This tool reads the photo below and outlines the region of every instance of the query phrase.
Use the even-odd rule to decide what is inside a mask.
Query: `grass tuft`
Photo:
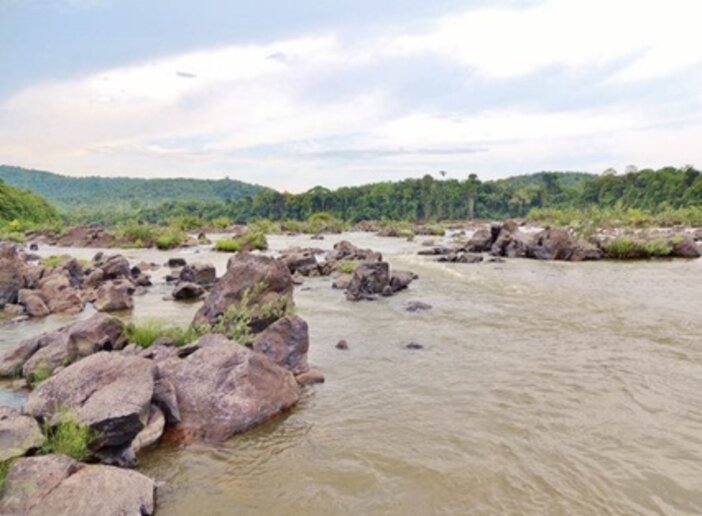
[[[58,424],[52,428],[46,423],[44,430],[46,439],[40,450],[40,454],[64,454],[78,461],[83,461],[89,458],[91,454],[89,447],[92,441],[100,436],[87,426],[79,423],[69,413],[65,413],[60,416]]]
[[[129,323],[126,327],[125,331],[129,342],[137,345],[143,348],[149,348],[158,338],[167,338],[172,340],[176,346],[181,346],[193,342],[203,334],[197,329],[192,327],[184,328],[174,326],[158,320],[150,320],[137,324],[133,323]]]
[[[619,237],[602,245],[606,258],[613,259],[625,260],[658,258],[670,256],[672,252],[672,246],[665,241],[659,240],[643,241],[634,239],[627,237]]]

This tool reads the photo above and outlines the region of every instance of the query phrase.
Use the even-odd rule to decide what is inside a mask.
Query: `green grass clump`
[[[669,256],[672,252],[672,246],[667,242],[660,240],[643,241],[634,239],[627,237],[619,237],[602,245],[606,258],[623,260],[642,259],[657,258]]]
[[[13,459],[9,459],[4,461],[0,461],[0,496],[3,490],[7,475],[11,466]]]
[[[215,250],[222,252],[228,252],[232,253],[241,251],[243,247],[242,243],[237,239],[222,239],[215,242]]]
[[[172,340],[176,346],[181,346],[197,340],[202,334],[198,329],[192,327],[184,328],[170,325],[162,321],[156,320],[150,320],[138,324],[130,323],[126,326],[125,331],[129,342],[137,345],[143,348],[149,348],[158,338],[167,338]]]
[[[154,243],[159,250],[166,250],[178,247],[187,240],[187,236],[183,230],[174,227],[170,227],[165,229],[162,233],[158,235]]]
[[[312,234],[329,233],[341,233],[347,228],[347,224],[345,222],[338,219],[332,214],[325,212],[320,212],[312,215],[306,220],[306,227],[304,232]]]
[[[358,267],[359,263],[358,261],[342,261],[337,264],[336,269],[340,272],[346,274],[353,274]]]
[[[249,231],[254,232],[265,234],[277,234],[281,233],[281,224],[272,221],[268,219],[260,219],[253,222],[248,225]]]
[[[215,244],[215,250],[223,252],[235,252],[255,250],[266,250],[268,247],[268,243],[265,235],[263,232],[255,231],[250,231],[236,238],[218,240]]]
[[[213,229],[222,231],[227,229],[232,223],[231,219],[224,217],[218,217],[212,220],[211,220],[209,224]]]
[[[60,416],[58,424],[52,428],[46,423],[44,430],[46,439],[40,450],[40,454],[64,454],[78,461],[83,461],[89,458],[91,454],[89,446],[99,435],[87,426],[79,423],[68,413],[65,413]]]
[[[52,370],[50,366],[45,363],[41,363],[30,375],[28,380],[33,389],[36,387],[52,375]]]
[[[70,257],[66,255],[54,255],[45,258],[41,260],[41,264],[49,268],[57,267],[62,265],[68,261]]]

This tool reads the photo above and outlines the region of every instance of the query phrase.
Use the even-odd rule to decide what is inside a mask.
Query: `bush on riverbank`
[[[123,242],[125,247],[140,248],[156,247],[162,250],[172,249],[178,247],[187,241],[187,235],[185,231],[176,226],[161,226],[150,224],[143,224],[136,222],[128,222],[114,227],[114,233],[117,238]]]

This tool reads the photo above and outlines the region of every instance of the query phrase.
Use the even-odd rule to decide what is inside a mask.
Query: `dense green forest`
[[[18,230],[27,225],[44,224],[57,223],[60,219],[58,212],[43,198],[32,192],[19,189],[11,186],[0,180],[0,228],[14,227]]]
[[[563,210],[586,210],[593,207],[643,210],[649,213],[657,213],[684,208],[702,208],[702,174],[693,168],[679,169],[669,167],[657,171],[645,170],[621,175],[545,172],[499,180],[482,182],[473,174],[463,180],[434,178],[428,175],[420,179],[408,179],[398,182],[386,182],[333,190],[317,187],[298,195],[268,191],[237,202],[166,202],[157,208],[140,210],[139,216],[143,221],[158,222],[174,217],[194,216],[207,220],[224,217],[240,223],[263,218],[274,220],[304,220],[314,213],[327,212],[340,219],[353,222],[365,220],[437,220],[474,218],[495,219],[524,216],[534,210],[549,208]]]
[[[101,210],[106,208],[112,211],[133,211],[146,207],[154,207],[167,200],[210,201],[223,201],[236,200],[252,196],[269,189],[231,179],[213,180],[181,179],[157,179],[90,177],[69,177],[47,172],[0,165],[0,179],[19,188],[31,190],[45,197],[63,211],[70,212]]]

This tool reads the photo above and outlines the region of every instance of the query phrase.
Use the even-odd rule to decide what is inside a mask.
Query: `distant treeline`
[[[179,178],[169,179],[152,179],[117,177],[70,177],[48,172],[0,165],[0,180],[19,188],[31,190],[45,197],[56,206],[65,212],[86,211],[118,211],[133,212],[142,208],[155,207],[168,200],[231,201],[253,196],[268,189],[264,187],[230,179],[212,180],[186,179]]]
[[[428,175],[420,179],[409,179],[398,182],[386,182],[333,190],[317,187],[301,194],[294,194],[266,191],[238,201],[218,202],[167,202],[158,207],[139,210],[138,218],[146,222],[160,222],[177,217],[194,216],[206,220],[225,218],[241,223],[259,219],[284,220],[304,220],[316,213],[327,212],[342,220],[353,222],[368,220],[447,220],[473,218],[498,219],[524,216],[532,210],[541,208],[572,209],[604,208],[637,209],[652,213],[688,207],[702,208],[702,174],[693,168],[679,169],[670,167],[657,170],[643,170],[620,175],[610,174],[596,175],[567,172],[545,172],[499,180],[482,182],[473,174],[463,180],[434,178]]]

